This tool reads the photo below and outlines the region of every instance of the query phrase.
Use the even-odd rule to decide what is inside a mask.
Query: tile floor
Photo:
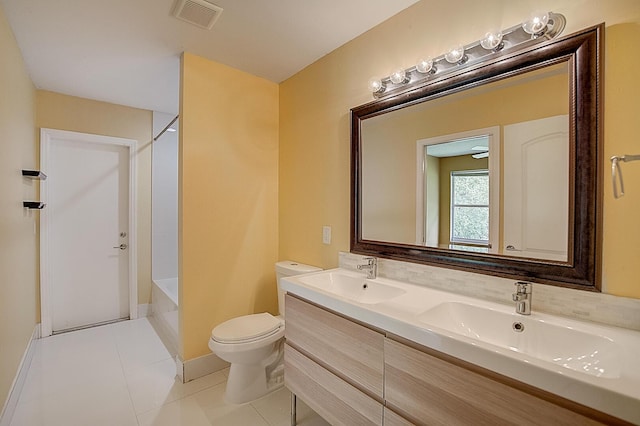
[[[143,318],[54,336],[37,340],[33,359],[12,421],[11,426],[126,426],[130,425],[187,426],[285,426],[290,424],[290,393],[285,387],[253,403],[238,405],[226,404],[223,400],[227,370],[214,373],[185,384],[175,380],[175,364],[172,356],[164,346],[147,318]],[[328,424],[299,400],[298,407],[298,424],[305,426],[324,426]]]

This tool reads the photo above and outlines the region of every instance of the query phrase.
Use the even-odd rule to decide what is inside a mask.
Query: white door
[[[518,256],[561,261],[567,261],[568,237],[569,141],[569,127],[568,116],[562,115],[504,126],[504,254]]]
[[[47,204],[42,214],[44,249],[42,276],[46,289],[43,299],[43,326],[50,320],[50,331],[56,332],[128,318],[131,310],[131,246],[132,240],[131,211],[131,141],[92,135],[43,129],[42,145],[43,168],[48,177],[42,184],[44,200]],[[48,327],[44,327],[43,334],[47,335]]]

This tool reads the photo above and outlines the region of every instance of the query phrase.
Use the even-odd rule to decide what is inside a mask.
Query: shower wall
[[[177,278],[178,274],[178,132],[172,132],[166,131],[158,140],[153,143],[152,156],[152,277],[154,281],[170,278]],[[176,115],[157,112],[153,112],[153,136],[157,136],[173,119]],[[172,127],[178,130],[178,120]]]

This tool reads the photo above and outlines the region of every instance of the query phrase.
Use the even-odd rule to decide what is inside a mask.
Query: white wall
[[[174,132],[165,132],[158,140],[153,142],[152,153],[152,279],[174,278],[178,276],[178,131]],[[170,114],[153,112],[153,136],[157,136],[175,116]],[[178,130],[178,121],[172,127]]]

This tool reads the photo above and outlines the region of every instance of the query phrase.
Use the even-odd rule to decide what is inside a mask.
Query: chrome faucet
[[[512,294],[513,301],[517,302],[516,303],[516,313],[524,315],[531,315],[531,303],[532,289],[531,284],[527,282],[522,282],[520,281],[515,283],[516,289],[516,293]]]
[[[367,272],[367,279],[375,279],[377,276],[377,259],[373,257],[367,257],[363,259],[367,261],[367,263],[362,265],[358,265],[357,268],[359,270],[366,270]]]

